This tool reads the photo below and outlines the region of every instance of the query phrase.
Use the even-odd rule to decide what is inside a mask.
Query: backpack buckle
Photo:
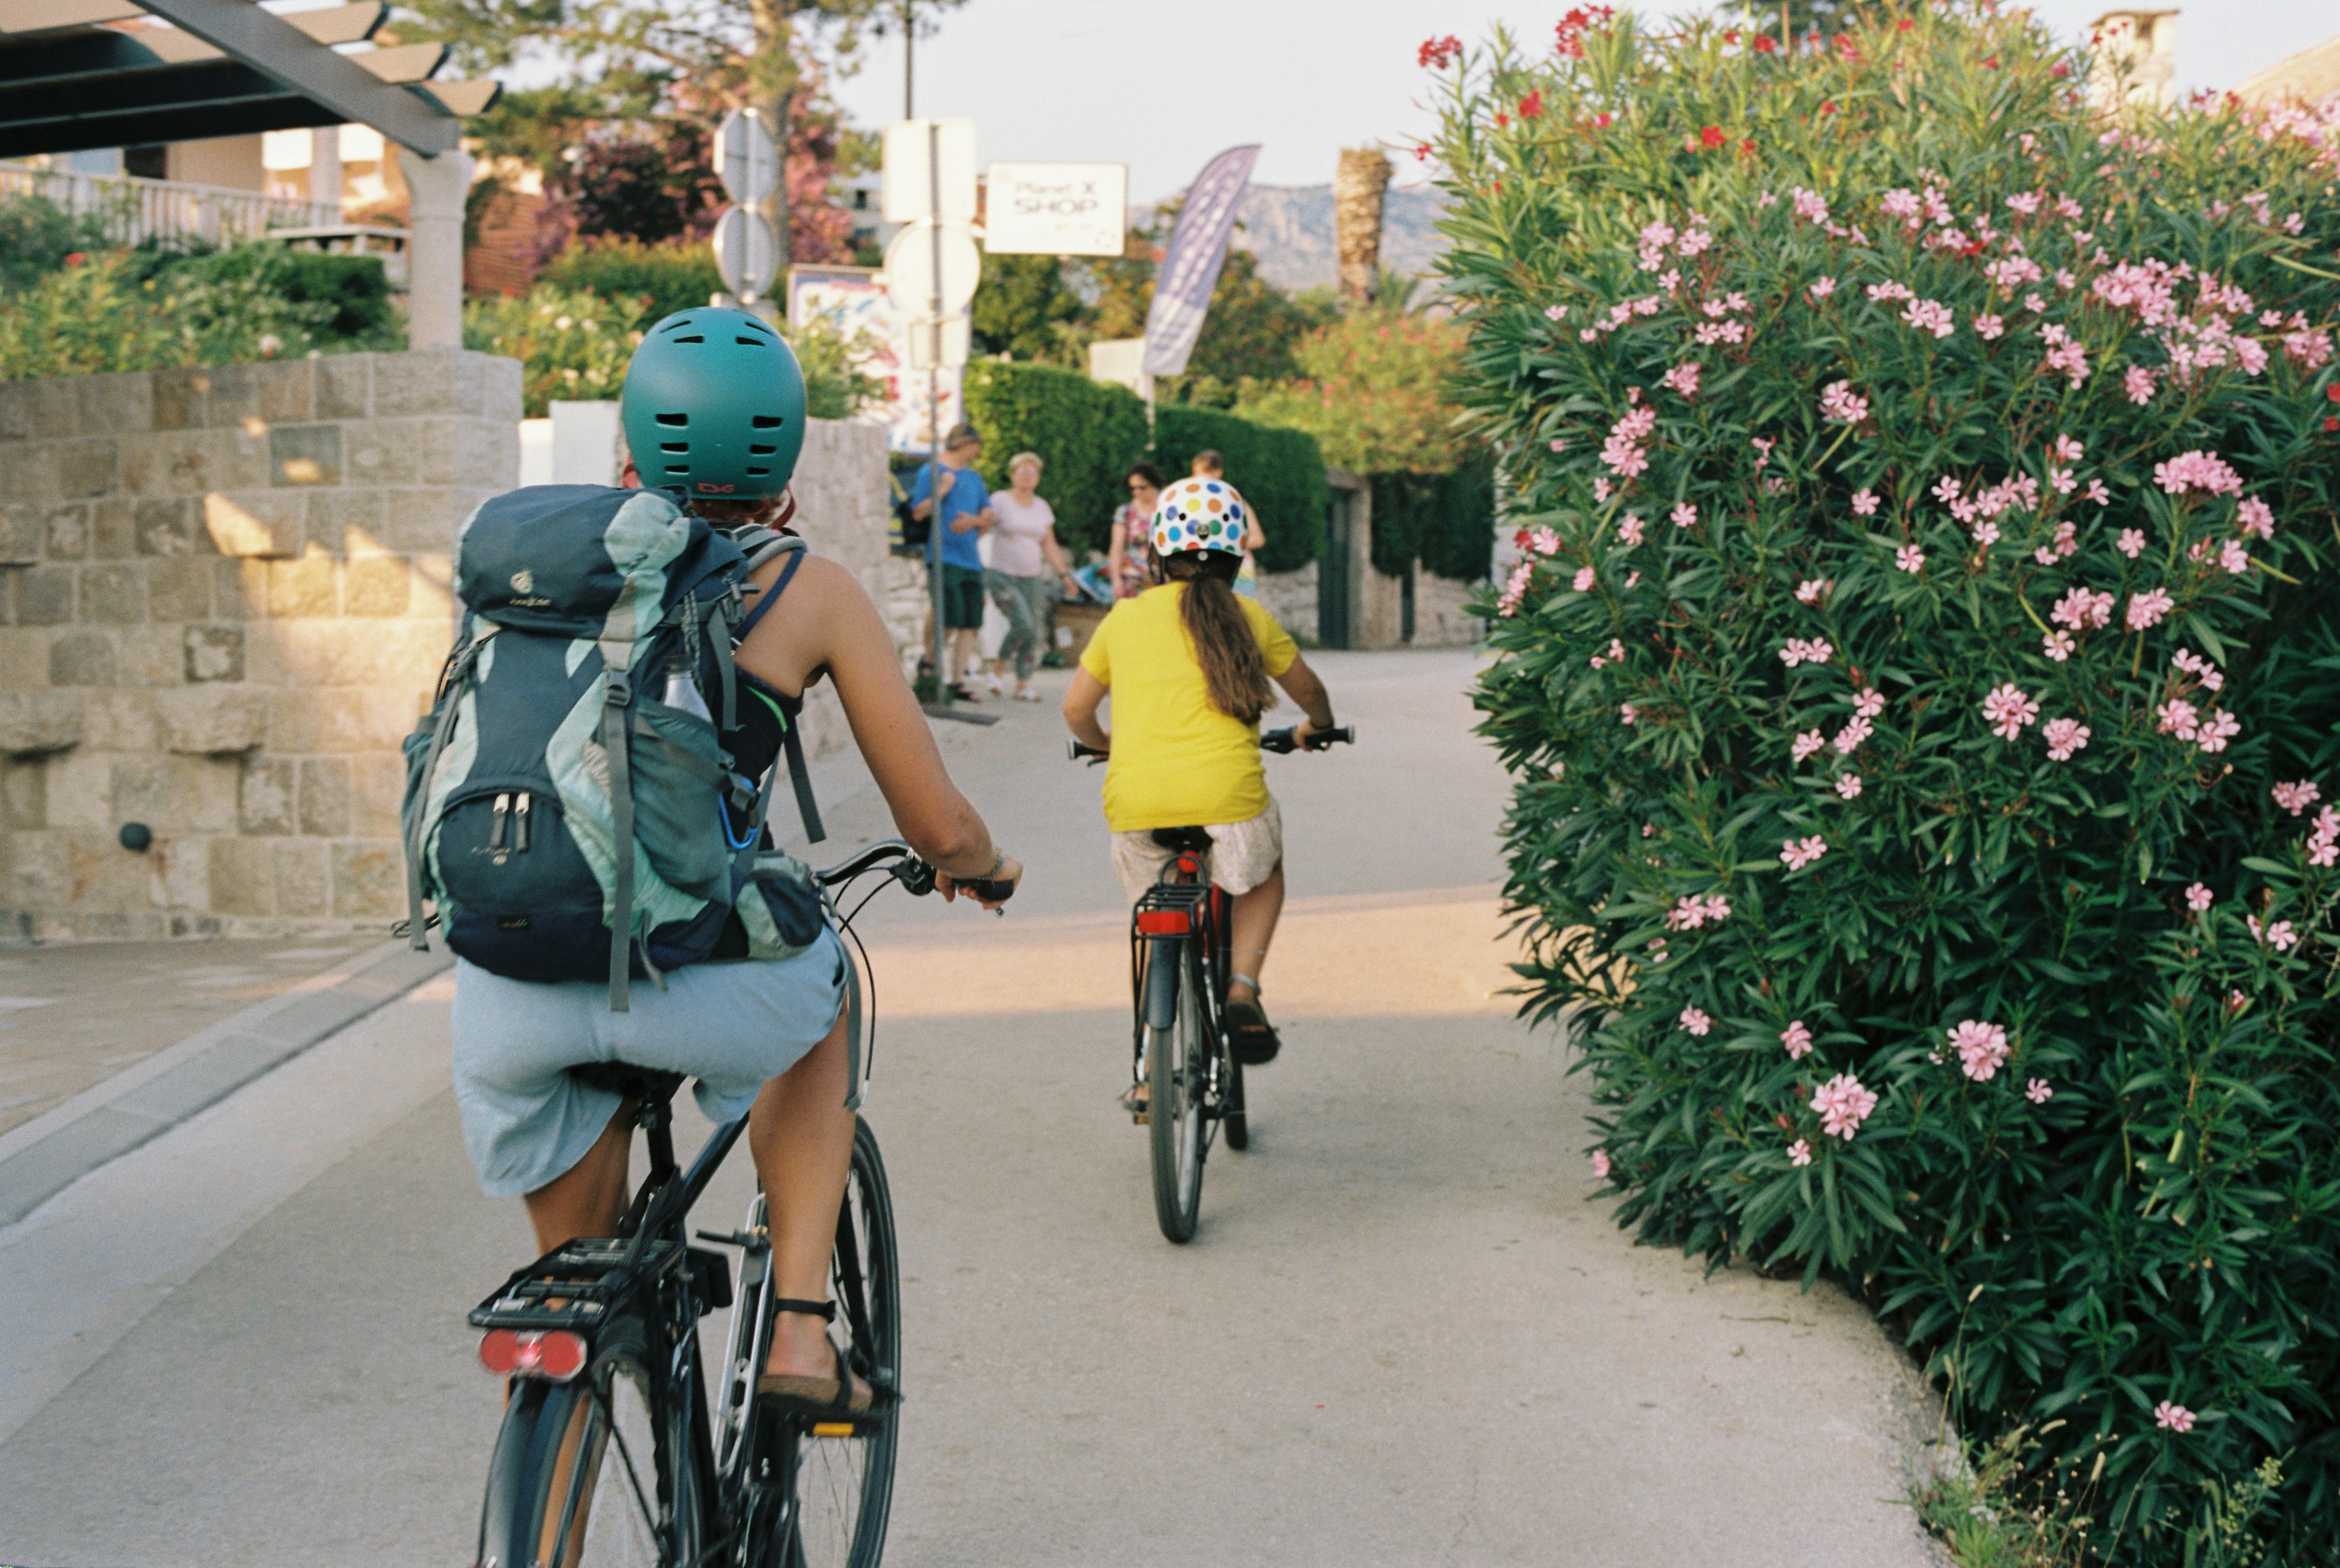
[[[615,707],[630,706],[632,695],[630,679],[624,672],[605,666],[607,705]]]

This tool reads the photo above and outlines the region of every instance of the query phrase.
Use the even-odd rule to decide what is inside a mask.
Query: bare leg
[[[812,1301],[828,1299],[831,1256],[856,1129],[857,1116],[844,1106],[848,1086],[845,1019],[841,1016],[830,1033],[788,1071],[766,1084],[750,1112],[749,1143],[766,1194],[778,1296]],[[833,1379],[837,1368],[823,1320],[800,1313],[778,1317],[767,1372]]]
[[[1286,881],[1281,861],[1264,883],[1246,892],[1234,895],[1231,901],[1231,965],[1233,972],[1259,980],[1284,900]],[[1258,988],[1237,981],[1229,985],[1228,1001],[1255,1001]]]
[[[537,1237],[540,1257],[579,1237],[608,1238],[615,1233],[628,1203],[628,1167],[635,1108],[631,1103],[620,1107],[594,1145],[576,1165],[544,1187],[526,1194],[523,1200]]]

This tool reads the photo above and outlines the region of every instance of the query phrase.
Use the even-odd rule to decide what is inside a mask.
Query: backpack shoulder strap
[[[800,537],[787,537],[759,549],[750,558],[751,569],[786,552],[793,556],[771,587],[759,593],[757,602],[735,629],[733,636],[735,644],[744,640],[760,620],[776,604],[806,557],[806,543]]]
[[[820,843],[826,839],[825,828],[814,796],[796,715],[788,715],[783,726],[782,747],[790,782],[808,842]],[[732,637],[736,646],[777,603],[806,557],[802,539],[792,538],[785,542],[796,551],[775,582],[760,595],[757,603],[736,629]]]

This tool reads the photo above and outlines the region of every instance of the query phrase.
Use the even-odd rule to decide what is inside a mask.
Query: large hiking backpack
[[[454,582],[465,613],[431,710],[405,742],[408,773],[402,816],[412,945],[426,946],[422,904],[431,900],[451,950],[497,975],[542,981],[608,977],[612,1011],[627,1011],[629,981],[713,957],[729,928],[740,957],[783,957],[816,941],[823,920],[819,896],[803,863],[762,845],[777,761],[762,788],[733,766],[741,715],[732,651],[754,566],[802,542],[758,530],[746,550],[660,491],[540,485],[484,501],[459,531]],[[786,746],[800,804],[810,804],[793,725]]]

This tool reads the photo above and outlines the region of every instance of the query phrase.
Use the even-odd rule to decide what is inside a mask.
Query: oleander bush
[[[2226,107],[2105,120],[2077,92],[2087,71],[2018,16],[1870,5],[1854,31],[1788,48],[1701,20],[1662,32],[1599,11],[1570,13],[1552,46],[1424,44],[1443,96],[1449,283],[1471,330],[1462,392],[1503,459],[1521,560],[1485,607],[1494,657],[1477,695],[1485,729],[1514,775],[1508,894],[1527,919],[1526,1011],[1572,1026],[1599,1103],[1592,1162],[1644,1238],[1847,1287],[1920,1355],[1969,1439],[2022,1452],[2028,1474],[2084,1514],[2088,1560],[2134,1564],[2328,1563],[2340,1524],[2340,1070],[2332,902],[2340,895],[2340,407],[2333,344],[2340,306],[2340,113],[2252,115]]]
[[[0,380],[244,362],[350,346],[332,330],[338,311],[332,301],[291,299],[264,267],[201,269],[175,263],[156,268],[153,254],[118,251],[98,253],[74,252],[25,287],[0,294]]]

